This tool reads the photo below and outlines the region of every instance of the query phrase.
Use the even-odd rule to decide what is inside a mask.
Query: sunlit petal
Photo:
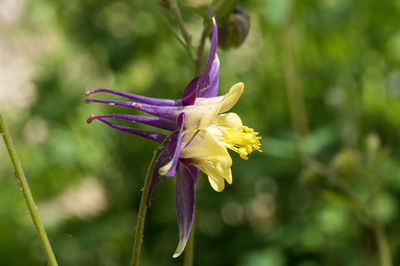
[[[232,86],[229,91],[225,96],[221,106],[219,110],[219,113],[223,113],[228,111],[236,104],[240,97],[244,89],[244,84],[241,82],[239,82]]]
[[[238,127],[243,126],[242,122],[239,116],[235,113],[227,113],[223,114],[219,114],[215,119],[213,122],[213,124],[219,125],[225,127]]]

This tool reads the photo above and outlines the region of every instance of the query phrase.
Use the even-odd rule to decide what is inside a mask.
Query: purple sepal
[[[111,105],[115,105],[128,107],[136,109],[147,113],[153,115],[168,119],[175,120],[181,107],[182,106],[160,106],[138,103],[134,102],[120,101],[108,100],[90,99],[86,99],[86,103],[93,102],[102,103]]]
[[[152,115],[172,120],[176,120],[177,116],[182,108],[181,106],[159,106],[144,104],[138,103],[134,103],[133,105],[132,103],[132,108],[145,112]]]
[[[205,68],[202,74],[191,81],[186,87],[182,95],[181,101],[184,106],[193,104],[198,96],[200,89],[207,86],[215,83],[215,69],[213,73],[211,72],[216,53],[217,48],[218,44],[218,31],[216,23],[213,18],[213,31],[212,35],[210,48],[209,53],[207,59]],[[218,76],[219,62],[217,71],[216,76],[217,74],[217,85],[218,83]],[[210,93],[214,93],[215,87]],[[214,75],[214,78],[208,75]],[[217,88],[218,91],[218,85]],[[218,58],[217,61],[218,63]]]
[[[152,195],[155,185],[161,180],[163,176],[159,174],[159,170],[166,162],[166,161],[170,159],[169,153],[167,147],[165,147],[160,153],[159,157],[158,157],[154,167],[152,175],[152,179],[149,190],[147,198],[147,205],[150,206],[151,195]]]
[[[106,88],[100,88],[98,89],[90,90],[86,92],[86,96],[88,96],[92,94],[97,93],[103,92],[112,94],[124,97],[125,98],[134,100],[140,102],[153,105],[166,106],[175,106],[180,105],[180,101],[178,100],[166,99],[162,99],[154,98],[132,94],[120,91],[108,89]]]
[[[165,173],[165,176],[173,177],[175,174],[176,169],[179,159],[180,152],[181,148],[181,142],[183,135],[184,132],[183,127],[184,123],[185,115],[184,113],[180,113],[177,119],[177,123],[180,128],[180,130],[175,132],[171,134],[168,145],[169,152],[172,159],[168,164],[170,166],[169,170]]]
[[[220,63],[218,57],[216,56],[212,64],[209,74],[209,84],[203,89],[198,93],[198,97],[208,98],[212,97],[216,97],[218,95],[219,75],[219,71]]]
[[[207,59],[205,68],[199,80],[199,85],[198,89],[202,88],[205,82],[207,82],[208,76],[211,69],[212,64],[215,58],[217,48],[218,44],[218,32],[217,25],[214,18],[213,19],[213,31],[212,36],[209,53]]]
[[[156,132],[143,130],[131,128],[114,124],[101,118],[96,119],[110,126],[119,130],[123,131],[139,136],[161,143],[167,136],[163,134]]]
[[[182,94],[181,101],[182,105],[184,105],[185,106],[194,104],[197,94],[196,92],[198,87],[198,83],[200,76],[197,76],[189,82],[189,83],[185,88]]]
[[[186,245],[191,228],[193,220],[194,211],[195,195],[195,178],[192,171],[188,166],[183,163],[179,163],[178,168],[178,172],[176,182],[176,211],[178,223],[179,231],[179,240],[177,248],[173,256],[175,258],[179,256],[183,251]]]
[[[199,170],[198,168],[191,165],[184,164],[189,168],[190,172],[191,170],[192,176],[194,177],[194,181],[196,184],[197,180],[199,174]]]
[[[112,118],[128,120],[148,125],[159,128],[173,131],[177,129],[178,127],[176,123],[176,122],[158,117],[153,117],[139,116],[133,115],[115,114],[112,114],[108,115],[95,115],[90,117],[89,120],[93,120],[103,118]]]

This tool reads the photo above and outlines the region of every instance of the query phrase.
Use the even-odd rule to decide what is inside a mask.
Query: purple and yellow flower
[[[142,111],[154,116],[144,116],[113,114],[109,115],[91,115],[87,122],[98,120],[114,128],[161,143],[168,137],[168,142],[165,148],[161,151],[154,168],[148,199],[148,205],[154,187],[163,176],[172,177],[176,175],[176,211],[179,229],[179,242],[173,257],[179,256],[184,249],[191,229],[194,214],[195,194],[195,184],[200,170],[206,174],[213,189],[219,192],[223,190],[226,182],[232,184],[232,178],[231,170],[232,160],[227,149],[235,151],[244,159],[253,151],[260,149],[258,133],[242,124],[241,120],[237,114],[228,112],[236,103],[242,94],[244,87],[244,83],[238,83],[232,86],[226,95],[218,96],[218,80],[220,63],[216,54],[217,44],[217,26],[214,19],[210,49],[203,73],[191,80],[184,90],[181,99],[176,100],[151,98],[103,88],[87,91],[86,96],[96,93],[103,92],[121,96],[133,101],[125,101],[86,99],[86,103],[95,102],[123,106]],[[169,136],[158,132],[142,130],[115,124],[108,121],[109,118],[124,119],[171,131]]]

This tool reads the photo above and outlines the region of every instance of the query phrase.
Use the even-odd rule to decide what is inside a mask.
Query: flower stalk
[[[182,17],[180,10],[176,1],[177,0],[169,0],[169,6],[171,10],[177,19],[179,26],[186,44],[186,48],[188,52],[189,56],[194,63],[196,61],[195,58],[193,51],[193,45],[192,47],[191,37],[187,30]]]
[[[138,266],[140,259],[141,248],[143,240],[144,225],[146,216],[147,208],[147,202],[150,186],[152,179],[152,174],[158,157],[163,149],[167,143],[167,137],[158,147],[154,152],[154,154],[150,164],[147,170],[143,188],[142,187],[142,192],[139,210],[137,219],[136,223],[136,227],[134,243],[132,257],[132,266]]]
[[[373,213],[372,215],[371,213],[372,227],[373,227],[376,240],[378,248],[381,266],[393,266],[390,253],[390,249],[387,240],[382,224],[378,217]]]
[[[302,146],[302,142],[309,133],[309,127],[308,118],[306,110],[303,90],[301,84],[301,80],[298,67],[296,63],[294,44],[295,42],[294,37],[294,32],[295,18],[293,12],[289,15],[282,32],[282,56],[283,54],[284,75],[286,86],[286,91],[291,122],[294,133],[294,138],[299,158],[304,164],[307,162],[309,155],[304,150]]]
[[[37,232],[44,252],[48,262],[48,266],[57,266],[58,264],[55,257],[44,227],[39,218],[38,211],[33,198],[28,184],[20,161],[16,152],[16,150],[10,135],[8,131],[6,123],[0,113],[0,132],[2,135],[15,171],[15,175],[18,183],[24,196],[28,209]]]
[[[195,218],[196,216],[194,212],[193,218],[193,222],[192,226],[186,246],[184,254],[184,259],[183,266],[191,266],[193,265],[194,257],[194,243],[195,225]]]
[[[204,21],[203,30],[200,40],[200,43],[197,51],[197,55],[195,63],[195,73],[194,71],[195,76],[199,75],[200,74],[202,69],[201,69],[204,51],[205,43],[208,35],[210,31],[210,27],[207,21]]]

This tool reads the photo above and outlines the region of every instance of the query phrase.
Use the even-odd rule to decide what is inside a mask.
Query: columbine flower
[[[168,137],[168,144],[161,152],[156,162],[154,170],[148,198],[148,205],[154,187],[163,176],[173,177],[177,171],[176,187],[176,211],[179,229],[179,242],[173,257],[179,256],[184,249],[190,232],[194,213],[195,193],[195,186],[199,169],[206,174],[213,189],[221,192],[224,188],[225,179],[230,185],[232,181],[231,167],[232,161],[227,149],[237,152],[243,159],[248,159],[247,155],[260,148],[259,138],[254,130],[243,125],[238,115],[234,113],[226,113],[236,104],[244,89],[243,83],[234,84],[225,96],[217,96],[218,89],[219,60],[216,55],[217,43],[217,25],[213,19],[213,31],[210,49],[205,68],[202,74],[194,78],[184,89],[181,99],[177,100],[151,98],[108,89],[98,89],[86,91],[86,95],[102,92],[118,95],[134,101],[122,101],[91,99],[87,99],[86,103],[95,102],[130,107],[153,115],[153,117],[143,116],[113,114],[109,115],[93,115],[88,119],[88,123],[98,120],[114,128],[153,140],[160,143]],[[136,129],[119,125],[109,122],[108,118],[124,119],[149,125],[155,127],[168,130],[172,132],[169,136],[161,133]]]

